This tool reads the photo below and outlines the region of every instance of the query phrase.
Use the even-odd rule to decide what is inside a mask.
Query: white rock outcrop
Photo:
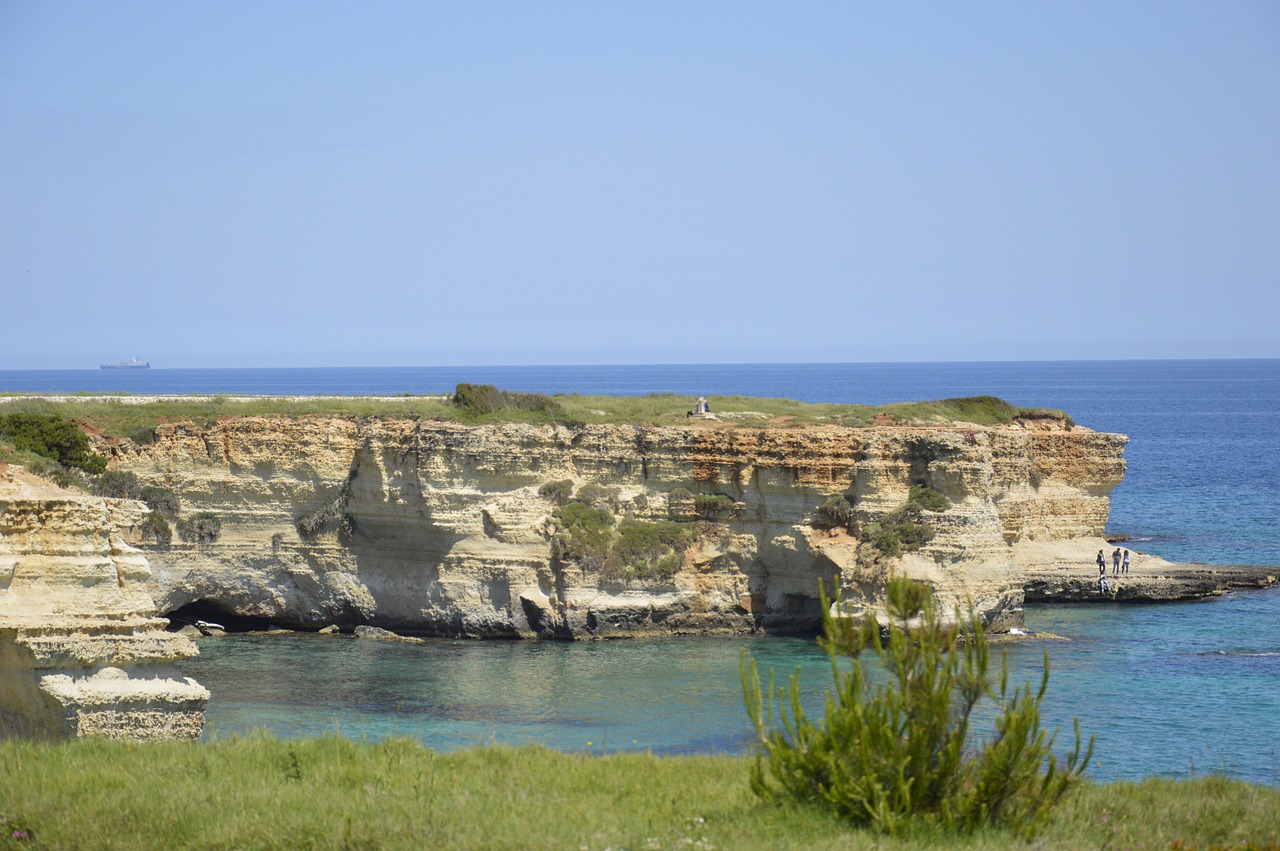
[[[148,486],[171,488],[180,498],[183,516],[208,510],[222,521],[217,541],[143,545],[152,568],[149,586],[162,612],[197,603],[214,613],[304,627],[372,625],[421,634],[569,638],[813,628],[820,615],[818,586],[840,587],[850,606],[877,606],[886,569],[901,570],[932,583],[945,602],[975,606],[996,630],[1022,625],[1020,570],[1037,559],[1090,559],[1107,521],[1110,491],[1123,478],[1125,437],[1040,419],[1003,426],[733,427],[700,422],[677,426],[542,426],[313,416],[223,418],[208,424],[172,423],[158,426],[148,444],[98,439],[97,449]],[[734,509],[698,526],[698,536],[673,577],[611,582],[593,565],[553,557],[554,504],[538,492],[548,482],[564,480],[614,489],[619,520],[691,519],[694,502],[678,490],[727,496]],[[949,499],[947,510],[926,515],[936,534],[925,547],[889,564],[871,558],[860,534],[904,504],[913,484],[926,484]],[[844,495],[856,514],[852,532],[817,528],[817,507],[833,495]]]
[[[83,496],[64,491],[25,475],[19,468],[0,466],[0,736],[51,738],[91,735],[132,739],[195,738],[201,734],[208,690],[174,670],[173,661],[195,655],[196,647],[187,637],[164,631],[167,621],[158,617],[147,584],[150,573],[144,553],[127,543],[128,531],[143,519],[147,509],[140,503]]]

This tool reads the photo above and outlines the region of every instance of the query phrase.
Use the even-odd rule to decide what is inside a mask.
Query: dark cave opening
[[[277,619],[236,615],[224,605],[216,601],[203,599],[194,601],[162,615],[170,621],[169,630],[174,631],[188,625],[196,625],[197,621],[218,625],[227,632],[263,631],[283,626]]]

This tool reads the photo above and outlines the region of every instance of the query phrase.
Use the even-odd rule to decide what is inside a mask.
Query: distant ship
[[[151,365],[149,361],[141,361],[135,357],[129,361],[117,362],[109,362],[100,364],[100,369],[149,369]]]

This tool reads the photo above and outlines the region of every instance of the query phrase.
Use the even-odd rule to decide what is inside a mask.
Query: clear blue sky
[[[1280,356],[1280,7],[1275,0],[1072,2],[509,2],[0,2],[0,369],[84,367],[137,355],[160,367],[1055,359]]]

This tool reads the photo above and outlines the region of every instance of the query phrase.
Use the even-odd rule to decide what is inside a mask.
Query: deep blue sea
[[[354,394],[447,393],[459,382],[486,383],[526,392],[632,395],[659,392],[714,396],[732,394],[868,404],[990,394],[1025,407],[1063,408],[1082,426],[1129,435],[1127,479],[1114,491],[1109,531],[1132,535],[1134,548],[1179,561],[1280,565],[1280,360],[982,362],[974,363],[589,366],[0,372],[0,392],[84,392],[274,394]],[[829,669],[811,641],[778,638],[695,639],[589,644],[441,641],[410,647],[340,639],[235,636],[201,642],[202,656],[184,667],[214,693],[208,716],[213,736],[263,727],[281,735],[412,736],[442,750],[484,742],[537,742],[564,750],[742,751],[748,744],[737,671],[742,647],[783,676],[800,667],[808,696],[817,705]],[[1280,777],[1280,590],[1236,593],[1205,603],[1162,605],[1090,605],[1029,608],[1029,626],[1071,638],[1066,642],[1019,644],[1009,651],[1016,677],[1037,677],[1046,645],[1052,661],[1046,718],[1069,728],[1073,716],[1099,741],[1092,775],[1098,779],[1222,772],[1274,784]]]

